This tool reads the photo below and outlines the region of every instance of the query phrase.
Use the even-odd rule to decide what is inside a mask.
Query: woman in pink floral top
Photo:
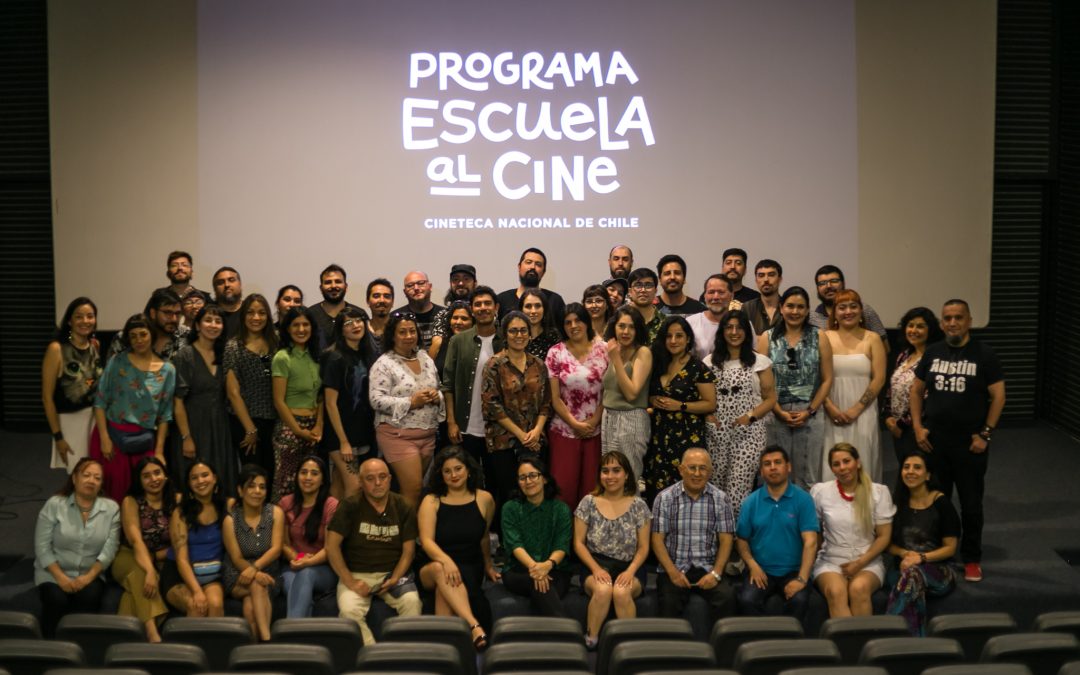
[[[550,379],[552,404],[556,414],[551,423],[549,437],[551,473],[562,490],[560,497],[572,508],[589,492],[598,470],[601,446],[602,392],[604,374],[608,367],[608,357],[605,342],[597,339],[588,314],[581,303],[572,303],[566,307],[563,329],[566,339],[552,347],[545,358]]]

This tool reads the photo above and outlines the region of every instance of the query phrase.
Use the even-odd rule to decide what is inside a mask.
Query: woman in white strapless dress
[[[841,442],[849,443],[859,449],[863,466],[874,483],[882,482],[882,467],[877,408],[877,397],[886,380],[886,362],[884,345],[877,334],[864,328],[861,298],[854,290],[847,289],[837,294],[826,334],[833,351],[833,384],[824,406],[826,417],[824,444],[822,450],[822,476],[830,475],[831,471],[828,465],[827,450]]]

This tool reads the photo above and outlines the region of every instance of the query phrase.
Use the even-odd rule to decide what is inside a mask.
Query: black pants
[[[744,575],[742,587],[737,596],[738,607],[741,614],[749,616],[760,616],[766,614],[765,606],[769,596],[777,594],[783,596],[785,587],[787,583],[798,576],[798,569],[788,574],[779,576],[769,575],[765,590],[752,584],[748,572]],[[789,599],[785,599],[783,610],[785,614],[793,616],[801,622],[804,620],[810,596],[810,586],[808,585]]]
[[[960,552],[964,562],[981,562],[982,552],[982,533],[984,521],[983,500],[989,451],[978,453],[970,452],[971,434],[953,434],[935,433],[931,428],[930,441],[933,446],[931,471],[940,490],[951,500],[954,485],[959,498],[962,532]]]
[[[544,593],[537,591],[533,580],[527,571],[519,570],[503,571],[502,579],[504,586],[514,594],[530,597],[533,607],[541,616],[568,617],[561,600],[567,594],[571,577],[569,573],[559,570],[552,570],[550,575],[551,581],[548,591]]]
[[[706,590],[696,587],[689,589],[680,588],[673,583],[666,573],[660,572],[657,576],[657,586],[659,605],[659,613],[660,617],[681,618],[686,604],[691,593],[698,593],[708,602],[710,613],[710,625],[714,624],[718,619],[733,616],[736,608],[733,589],[727,581],[722,580],[710,589]],[[692,568],[685,574],[690,583],[695,583],[709,571],[698,568]]]
[[[101,609],[101,602],[105,586],[100,576],[78,592],[69,594],[63,591],[58,584],[51,582],[41,583],[38,587],[42,608],[41,628],[46,639],[53,639],[59,622],[64,615],[75,613],[99,613]]]
[[[501,535],[501,507],[510,497],[517,485],[517,457],[515,449],[509,449],[488,453],[484,439],[462,433],[463,442],[462,447],[475,458],[479,453],[484,475],[484,488],[492,494],[496,504],[496,512],[490,530]]]
[[[237,453],[238,461],[241,466],[249,463],[258,465],[265,469],[268,475],[267,485],[273,485],[275,463],[272,441],[273,430],[276,420],[251,418],[257,430],[257,442],[253,453],[249,454],[239,445],[245,438],[245,431],[243,426],[235,415],[230,415],[229,419],[233,445]],[[186,475],[179,485],[187,486]],[[230,490],[227,494],[234,494]]]

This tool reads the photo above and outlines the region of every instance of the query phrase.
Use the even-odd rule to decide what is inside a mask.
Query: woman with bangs
[[[646,344],[647,329],[639,312],[633,306],[621,306],[614,312],[613,319],[608,324],[605,335],[609,365],[603,376],[603,416],[601,430],[601,455],[617,450],[626,455],[639,482],[639,491],[643,490],[642,471],[650,434],[650,422],[647,410],[650,378],[653,362],[652,353]]]
[[[178,434],[174,437],[170,462],[172,478],[179,483],[191,463],[198,457],[209,459],[215,466],[220,467],[220,479],[227,490],[235,482],[238,465],[225,408],[225,372],[221,365],[224,348],[224,319],[217,305],[207,305],[197,313],[189,334],[189,342],[173,356],[172,362],[177,372],[177,383],[174,399],[174,415]]]
[[[274,474],[273,429],[277,419],[272,392],[271,360],[278,347],[278,338],[275,325],[271,322],[270,305],[260,293],[246,296],[238,311],[241,321],[237,334],[226,342],[222,359],[225,375],[229,417],[233,446],[238,454],[239,464],[256,463],[267,470],[272,479]]]
[[[280,333],[280,346],[271,363],[273,403],[279,417],[273,433],[274,467],[271,501],[275,503],[292,491],[301,458],[317,451],[323,434],[324,412],[319,365],[319,334],[318,327],[309,309],[301,306],[290,309],[282,321]]]
[[[829,475],[828,458],[824,451],[840,443],[848,443],[860,449],[864,468],[874,482],[882,481],[882,463],[880,453],[880,435],[878,426],[877,397],[885,382],[886,364],[884,345],[876,333],[866,329],[861,298],[855,290],[845,289],[837,293],[826,336],[833,351],[833,384],[824,405],[827,418],[825,432],[821,475]]]
[[[605,335],[609,321],[613,314],[607,291],[601,284],[594,284],[587,287],[584,291],[581,303],[585,308],[589,316],[594,333],[598,336]]]

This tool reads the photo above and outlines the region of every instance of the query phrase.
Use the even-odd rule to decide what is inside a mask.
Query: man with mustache
[[[371,318],[369,324],[370,331],[378,349],[381,353],[382,347],[381,339],[390,314],[394,299],[394,289],[391,282],[384,278],[377,278],[368,283],[366,294],[366,300],[370,310]]]
[[[337,264],[330,264],[320,274],[320,291],[323,297],[323,301],[311,307],[310,311],[318,328],[320,350],[324,349],[332,343],[334,320],[341,311],[347,308],[356,309],[360,308],[345,301],[345,297],[348,289],[347,276],[345,270]]]
[[[451,335],[449,320],[451,312],[449,307],[456,301],[462,301],[468,303],[472,292],[477,283],[475,266],[468,264],[456,264],[451,267],[449,282],[449,287],[444,299],[445,307],[439,310],[432,320],[431,337],[428,352],[432,359],[436,359],[442,348]]]
[[[500,320],[507,312],[517,309],[519,298],[526,288],[539,288],[542,279],[546,272],[546,256],[540,249],[530,247],[522,253],[518,264],[519,286],[515,289],[509,289],[499,294],[497,298]],[[562,297],[556,292],[541,288],[548,310],[552,315],[556,326],[561,325],[565,311],[565,303]]]

